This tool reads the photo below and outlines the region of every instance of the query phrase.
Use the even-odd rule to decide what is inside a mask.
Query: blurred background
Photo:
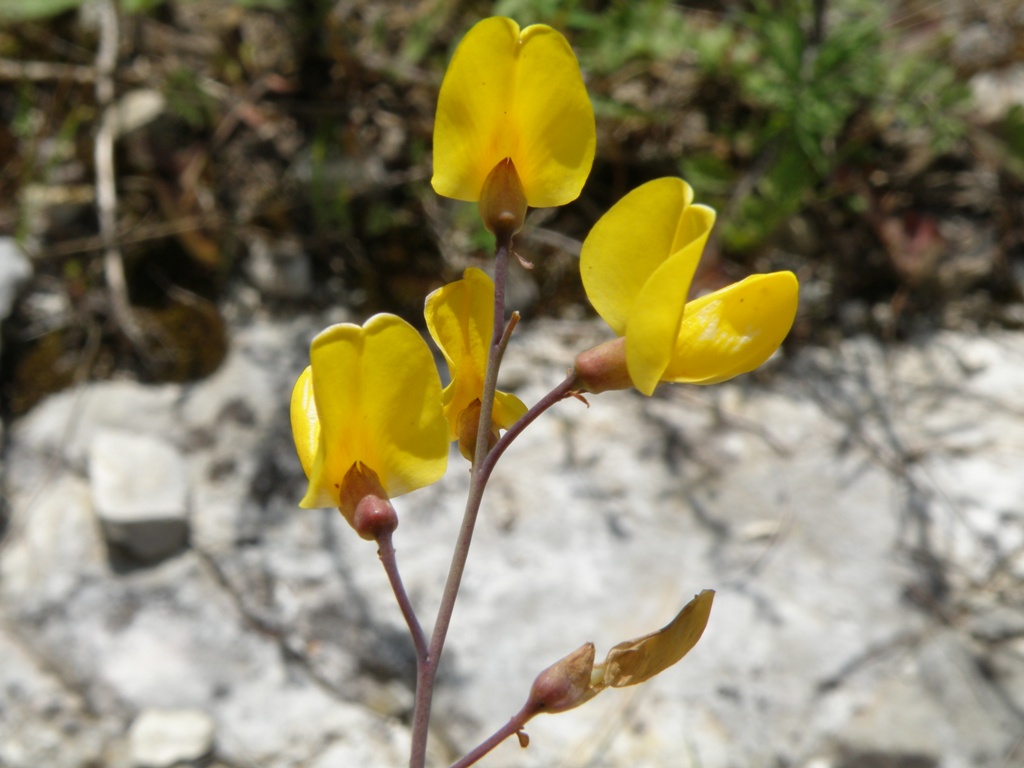
[[[663,682],[536,725],[536,747],[498,752],[491,766],[680,766],[839,768],[1013,768],[1024,764],[1024,416],[1019,395],[1024,366],[1024,104],[1024,3],[1013,0],[695,0],[422,0],[0,0],[0,407],[3,461],[0,495],[0,767],[171,766],[134,745],[138,730],[194,746],[187,765],[329,768],[402,764],[415,664],[376,559],[334,512],[296,510],[305,482],[293,452],[285,402],[314,333],[325,324],[391,310],[420,325],[425,294],[492,256],[474,206],[440,199],[430,189],[432,112],[446,64],[458,40],[479,18],[496,13],[561,29],[577,53],[598,120],[596,165],[579,200],[558,210],[531,211],[516,248],[536,269],[512,269],[511,303],[525,314],[506,357],[507,386],[532,403],[560,380],[574,352],[601,339],[577,277],[579,244],[598,217],[631,188],[662,175],[682,175],[719,215],[693,290],[710,290],[756,272],[791,268],[802,282],[799,316],[780,357],[757,373],[716,388],[663,387],[650,399],[623,392],[565,405],[523,434],[492,483],[439,691],[434,762],[445,765],[501,722],[537,670],[591,638],[599,650],[662,625],[699,588],[720,590],[706,638]],[[455,472],[400,507],[399,549],[415,603],[433,611],[464,496],[465,472]],[[109,522],[110,486],[145,478],[166,496],[132,499],[138,519]]]
[[[1024,323],[1021,190],[1024,177],[1024,5],[1018,2],[825,0],[672,3],[661,0],[538,0],[386,2],[355,0],[123,0],[111,26],[105,5],[74,0],[3,0],[0,33],[0,233],[30,260],[32,276],[4,306],[1,398],[7,418],[24,413],[40,398],[75,381],[128,373],[145,381],[188,380],[214,371],[225,353],[224,318],[343,304],[360,317],[385,309],[418,319],[423,295],[489,254],[490,244],[473,208],[438,199],[429,188],[432,112],[446,62],[463,31],[487,13],[552,24],[567,35],[581,61],[597,116],[599,142],[595,168],[579,201],[562,209],[533,212],[518,246],[539,267],[519,284],[519,304],[534,316],[577,317],[589,312],[574,269],[579,243],[598,216],[630,188],[661,175],[682,175],[720,215],[695,291],[717,287],[754,271],[793,268],[803,285],[801,313],[787,345],[826,344],[860,332],[898,340],[934,328],[1020,327]],[[96,166],[101,143],[113,154]]]

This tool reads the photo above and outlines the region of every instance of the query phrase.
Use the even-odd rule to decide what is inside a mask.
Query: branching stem
[[[514,439],[542,413],[571,393],[576,385],[576,378],[571,372],[565,380],[538,402],[501,436],[488,453],[488,439],[492,426],[492,418],[498,373],[502,357],[519,317],[517,313],[505,324],[505,286],[511,247],[511,235],[499,240],[496,247],[494,321],[484,381],[475,454],[471,470],[470,483],[463,519],[429,645],[423,653],[417,645],[417,680],[412,731],[412,745],[410,755],[410,768],[424,768],[431,706],[437,671],[464,571],[486,484],[497,461]],[[520,712],[502,729],[455,765],[460,767],[470,765],[501,741],[519,730],[529,717]]]

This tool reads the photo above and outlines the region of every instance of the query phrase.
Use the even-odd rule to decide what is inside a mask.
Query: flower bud
[[[628,371],[625,348],[625,337],[620,337],[601,344],[577,355],[574,365],[575,376],[582,389],[594,394],[614,390],[628,389],[634,386]]]
[[[357,504],[352,521],[353,527],[362,538],[369,540],[378,540],[382,535],[391,533],[397,528],[398,522],[397,513],[388,499],[371,495],[363,497]]]
[[[360,461],[356,461],[346,474],[341,485],[339,511],[362,538],[369,540],[376,540],[383,534],[392,532],[397,528],[398,522],[397,515],[375,472]]]
[[[475,399],[459,415],[457,425],[459,450],[461,454],[470,462],[474,461],[476,448],[481,410],[481,403],[480,399]],[[488,435],[488,442],[487,451],[491,450],[497,442],[500,436],[498,427],[492,422]]]
[[[484,225],[498,240],[508,240],[522,228],[527,208],[526,195],[515,166],[510,158],[505,158],[492,169],[484,182],[478,205]]]
[[[594,664],[595,650],[593,643],[587,643],[540,673],[532,685],[527,705],[532,712],[556,713],[566,711],[582,704],[594,696],[599,691],[591,689],[591,675]]]

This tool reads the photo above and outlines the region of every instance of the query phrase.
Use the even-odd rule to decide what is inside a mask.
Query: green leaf
[[[12,21],[24,21],[41,19],[53,16],[75,8],[81,5],[84,0],[0,0],[0,19]]]

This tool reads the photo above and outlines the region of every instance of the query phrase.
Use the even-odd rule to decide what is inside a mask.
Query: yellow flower
[[[623,386],[622,357],[630,381],[640,391],[649,396],[660,381],[708,384],[720,382],[760,366],[778,348],[794,322],[798,298],[798,283],[791,271],[756,275],[687,303],[691,281],[715,218],[713,209],[693,203],[693,191],[682,179],[662,178],[643,185],[626,195],[599,220],[585,240],[580,259],[582,282],[590,301],[598,313],[623,340],[583,354],[577,360],[577,373],[584,385],[592,384],[591,392]]]
[[[441,350],[449,367],[451,381],[442,394],[445,416],[448,422],[450,438],[460,442],[460,449],[472,461],[479,418],[479,409],[494,321],[494,284],[487,274],[476,268],[467,268],[464,277],[433,292],[426,298],[425,317],[430,335]],[[495,396],[492,418],[492,437],[496,439],[498,429],[507,429],[527,411],[526,405],[514,395],[498,391]]]
[[[533,25],[521,30],[511,18],[494,17],[482,20],[469,31],[456,49],[440,89],[434,132],[434,162],[433,189],[442,196],[473,202],[479,202],[486,178],[503,161],[510,158],[525,193],[526,204],[533,207],[551,207],[567,204],[579,195],[593,162],[596,140],[594,117],[576,58],[564,36],[546,25]]]
[[[376,489],[387,498],[406,493],[439,480],[447,466],[449,443],[441,402],[441,385],[431,352],[417,330],[394,315],[377,314],[363,325],[339,324],[325,329],[312,341],[309,365],[298,379],[291,398],[291,423],[298,456],[310,483],[300,506],[306,508],[338,506],[350,522],[361,493]]]

